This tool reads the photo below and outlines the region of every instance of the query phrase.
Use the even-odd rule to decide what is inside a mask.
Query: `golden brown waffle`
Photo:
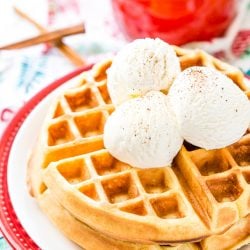
[[[45,122],[38,145],[29,164],[29,182],[33,194],[38,197],[48,188],[54,197],[58,199],[62,205],[76,217],[93,228],[115,238],[138,242],[147,243],[151,242],[168,243],[199,240],[209,235],[222,232],[241,219],[249,214],[250,207],[249,174],[249,162],[247,157],[242,159],[248,166],[243,167],[238,163],[234,153],[239,147],[214,151],[190,150],[184,146],[176,159],[172,168],[165,168],[154,170],[138,170],[116,160],[108,154],[106,150],[97,151],[103,147],[102,134],[105,121],[113,109],[106,87],[106,70],[111,62],[106,63],[95,66],[93,70],[82,75],[82,79],[75,88],[67,90],[58,99],[52,108]],[[230,77],[244,92],[250,93],[244,82],[244,78],[241,72],[233,67],[222,62],[199,50],[190,51],[175,47],[182,69],[196,65],[201,65],[213,67]],[[65,159],[52,164],[47,168],[49,162]],[[210,170],[206,172],[206,168],[211,165]],[[77,155],[82,155],[78,157],[68,158]],[[44,180],[42,174],[45,170]]]
[[[249,214],[249,185],[241,174],[241,167],[232,163],[226,163],[230,156],[222,154],[227,150],[207,151],[199,150],[188,152],[183,148],[177,157],[173,167],[144,170],[135,169],[115,159],[104,149],[80,156],[59,161],[55,163],[51,163],[46,172],[44,180],[55,197],[59,198],[60,202],[76,217],[96,229],[108,235],[121,239],[145,242],[149,241],[162,242],[179,242],[192,240],[196,241],[208,235],[216,233],[222,228],[221,232],[242,218]],[[211,209],[211,216],[205,213]],[[191,155],[196,155],[199,159],[194,159]],[[143,233],[144,238],[139,237]],[[183,175],[179,174],[181,169]],[[221,170],[222,166],[226,169]],[[188,183],[191,178],[192,182]]]
[[[45,172],[44,181],[54,196],[58,198],[61,204],[77,218],[95,229],[115,238],[146,243],[151,242],[168,242],[197,241],[209,235],[210,233],[194,210],[191,204],[186,197],[172,168],[168,167],[164,168],[144,170],[138,170],[117,160],[110,155],[106,149],[101,150],[75,157],[62,160],[55,163],[51,163]]]
[[[50,162],[69,157],[97,150],[103,148],[103,142],[102,137],[103,127],[108,116],[113,109],[107,90],[105,79],[106,79],[106,69],[111,65],[111,61],[107,61],[98,68],[99,73],[97,76],[84,73],[72,80],[74,85],[60,95],[51,106],[49,110],[36,145],[29,162],[29,167],[27,179],[30,192],[33,196],[37,196],[46,189],[41,178],[41,172]],[[92,73],[95,74],[95,66]]]
[[[162,246],[155,244],[146,245],[116,240],[101,234],[101,233],[94,230],[85,224],[84,224],[75,218],[54,199],[47,189],[39,198],[39,203],[41,207],[44,212],[59,229],[70,239],[75,242],[80,246],[88,250],[111,250],[151,250],[198,250],[200,249],[198,245],[191,243],[180,244],[177,246]]]
[[[46,190],[39,198],[39,204],[44,212],[56,226],[59,229],[70,239],[83,248],[90,250],[117,250],[182,250],[198,250],[202,249],[211,250],[218,249],[218,245],[220,250],[226,249],[235,250],[248,243],[250,239],[249,233],[249,226],[250,216],[241,220],[224,233],[220,235],[211,236],[199,243],[187,243],[179,244],[176,246],[161,246],[157,244],[145,245],[134,243],[117,240],[107,237],[99,232],[95,231],[75,218],[54,199],[49,190]]]

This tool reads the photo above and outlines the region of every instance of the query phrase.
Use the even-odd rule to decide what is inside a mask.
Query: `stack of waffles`
[[[182,250],[189,249],[237,249],[250,243],[250,130],[236,143],[223,149],[207,151],[203,149],[194,147],[185,142],[175,159],[171,167],[152,169],[138,169],[119,161],[110,155],[103,145],[103,129],[107,119],[114,109],[109,96],[106,84],[106,72],[113,61],[106,61],[94,66],[90,71],[84,73],[76,79],[75,86],[64,91],[52,105],[45,120],[41,133],[28,165],[28,184],[31,193],[36,199],[44,212],[59,229],[70,239],[85,249],[174,249]],[[200,50],[186,50],[174,47],[180,62],[182,70],[195,65],[213,67],[229,77],[250,97],[250,90],[241,72],[233,67],[220,61]]]

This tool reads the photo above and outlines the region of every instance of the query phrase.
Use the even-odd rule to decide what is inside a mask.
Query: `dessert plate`
[[[79,69],[52,83],[37,94],[21,108],[7,128],[0,141],[0,229],[3,234],[10,244],[15,249],[49,249],[63,249],[61,250],[79,249],[79,247],[70,241],[58,231],[41,211],[33,198],[29,194],[26,185],[26,175],[27,161],[32,147],[35,143],[38,132],[51,101],[58,93],[76,81],[71,79],[77,77],[82,72],[91,68],[90,66]]]

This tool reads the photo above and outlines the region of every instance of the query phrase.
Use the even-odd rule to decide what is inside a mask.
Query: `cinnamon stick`
[[[79,66],[83,66],[85,63],[84,59],[74,51],[71,47],[67,45],[60,39],[59,40],[50,42],[48,43],[58,48],[62,54],[68,58],[74,65]],[[16,7],[14,7],[15,12],[21,17],[36,27],[42,34],[48,32],[47,29],[37,22],[24,12]]]

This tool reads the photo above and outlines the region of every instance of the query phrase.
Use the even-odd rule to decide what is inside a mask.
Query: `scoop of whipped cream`
[[[186,68],[175,80],[170,89],[168,95],[168,99],[177,119],[180,132],[184,139],[194,145],[207,149],[215,149],[227,146],[239,140],[246,131],[250,122],[250,103],[247,97],[244,93],[231,79],[214,69],[206,67],[196,67]]]
[[[140,168],[148,168],[161,167],[170,165],[173,159],[181,147],[183,140],[179,133],[174,115],[170,111],[167,104],[166,97],[164,94],[158,91],[152,91],[141,97],[132,99],[118,106],[108,119],[105,125],[104,132],[104,145],[113,156],[121,161],[128,163],[133,166]]]
[[[175,52],[171,46],[159,39],[153,39],[148,38],[144,39],[138,39],[127,45],[116,55],[107,74],[107,84],[110,96],[114,105],[118,105],[127,100],[132,98],[141,96],[152,90],[163,90],[167,91],[175,78],[180,72],[180,64]]]

